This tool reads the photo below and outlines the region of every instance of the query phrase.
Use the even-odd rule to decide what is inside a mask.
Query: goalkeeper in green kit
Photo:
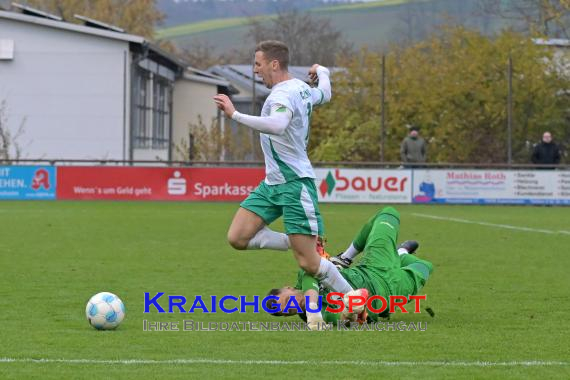
[[[345,252],[328,260],[341,268],[341,274],[355,290],[346,294],[343,300],[346,306],[348,296],[381,296],[388,301],[390,296],[403,296],[407,298],[418,293],[426,283],[433,269],[432,263],[418,258],[413,254],[419,245],[414,241],[407,241],[396,247],[400,224],[400,215],[393,207],[386,207],[370,219],[361,229]],[[318,329],[323,322],[336,322],[342,319],[354,321],[359,313],[363,314],[367,311],[362,307],[353,309],[351,314],[347,309],[341,313],[334,313],[324,310],[327,308],[326,297],[331,290],[323,288],[315,278],[300,270],[295,288],[287,287],[271,290],[269,294],[278,297],[279,312],[272,314],[278,316],[297,315],[306,320],[311,329]],[[302,313],[293,307],[285,308],[290,302],[290,297],[295,297]],[[356,266],[350,267],[354,257],[364,251],[364,257]],[[382,301],[375,298],[372,304],[374,310],[382,309]],[[322,296],[322,311],[310,312],[318,309],[318,295]],[[370,312],[367,316],[375,322],[378,318],[378,314]],[[309,297],[310,303],[307,311],[305,296]],[[278,306],[272,303],[270,307]]]

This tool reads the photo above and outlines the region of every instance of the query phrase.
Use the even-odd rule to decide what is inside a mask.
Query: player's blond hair
[[[274,40],[267,40],[258,43],[256,47],[255,52],[261,51],[264,55],[265,59],[269,61],[277,60],[279,62],[281,70],[287,70],[289,63],[289,50],[286,44],[280,41]]]

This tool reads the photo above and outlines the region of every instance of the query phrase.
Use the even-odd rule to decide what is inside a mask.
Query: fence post
[[[507,135],[508,159],[507,161],[509,165],[512,164],[512,129],[513,95],[512,84],[513,70],[513,66],[512,57],[509,53],[507,74],[508,78],[508,86],[507,109]]]
[[[385,69],[385,54],[383,54],[382,57],[381,81],[381,151],[380,158],[381,162],[385,162],[385,139],[386,135],[385,118],[385,76],[386,76]]]

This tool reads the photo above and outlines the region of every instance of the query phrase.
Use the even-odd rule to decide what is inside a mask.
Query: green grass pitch
[[[424,290],[428,297],[423,306],[431,306],[437,313],[433,319],[427,313],[406,315],[397,313],[392,320],[427,322],[427,331],[225,332],[144,332],[143,319],[155,321],[276,321],[274,317],[262,314],[157,314],[143,314],[144,291],[186,295],[264,295],[272,287],[294,283],[297,268],[291,253],[268,251],[235,252],[227,244],[224,235],[238,204],[222,203],[2,202],[0,206],[0,379],[42,378],[237,378],[393,378],[439,379],[444,378],[570,378],[570,335],[567,322],[570,314],[570,208],[541,207],[399,206],[402,216],[400,240],[417,239],[422,243],[418,254],[434,262],[435,271]],[[329,252],[337,253],[349,243],[358,228],[380,205],[321,205],[327,230]],[[127,306],[127,317],[117,331],[96,331],[85,321],[84,308],[90,296],[100,291],[112,291],[121,297]]]

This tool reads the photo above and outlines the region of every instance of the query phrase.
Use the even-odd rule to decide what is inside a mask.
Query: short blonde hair
[[[258,43],[256,47],[255,52],[260,51],[264,54],[265,59],[269,61],[277,60],[279,63],[282,70],[288,69],[289,61],[289,50],[286,44],[280,41],[274,40],[266,40]]]

